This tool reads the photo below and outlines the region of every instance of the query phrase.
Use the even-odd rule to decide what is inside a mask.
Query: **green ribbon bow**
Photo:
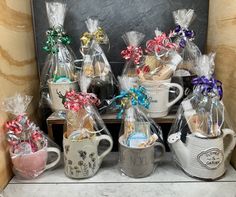
[[[51,28],[46,32],[47,38],[45,45],[43,48],[46,52],[55,54],[56,53],[59,51],[58,47],[58,43],[60,43],[64,45],[69,45],[71,42],[71,38],[64,32],[62,27],[58,27],[56,28]]]

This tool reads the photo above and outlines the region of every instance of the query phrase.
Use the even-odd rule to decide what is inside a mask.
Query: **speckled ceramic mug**
[[[86,139],[79,141],[68,139],[66,133],[65,133],[63,138],[64,160],[64,169],[65,173],[68,177],[73,178],[79,179],[91,177],[96,174],[100,167],[104,157],[110,152],[113,146],[113,141],[111,137],[107,135],[103,135],[97,136],[91,139]],[[105,140],[109,142],[109,147],[102,154],[98,155],[98,146],[101,140]]]

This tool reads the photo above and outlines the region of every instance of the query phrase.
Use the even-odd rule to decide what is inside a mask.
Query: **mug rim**
[[[10,152],[10,156],[12,157],[25,156],[32,155],[37,153],[43,150],[48,147],[48,143],[47,139],[45,139],[44,146],[40,149],[35,152],[33,152],[25,154],[17,154],[12,152],[13,147],[10,147],[9,152]]]
[[[53,82],[52,79],[48,79],[47,82],[48,84],[59,85],[72,84],[80,82],[77,80],[76,80],[69,82]]]
[[[64,136],[68,133],[66,132],[68,131],[64,132],[63,136],[63,140],[69,141],[73,143],[78,143],[86,141],[92,141],[92,139],[88,138],[81,140],[72,140],[67,137]],[[96,137],[96,136],[95,135],[95,137]]]
[[[120,142],[120,141],[123,136],[124,135],[121,135],[118,140],[119,144],[120,145],[126,148],[128,148],[134,150],[142,150],[146,149],[151,148],[154,146],[155,146],[155,142],[159,142],[157,141],[156,140],[153,144],[146,147],[130,147]]]

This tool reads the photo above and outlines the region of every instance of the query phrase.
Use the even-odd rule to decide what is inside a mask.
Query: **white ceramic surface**
[[[147,109],[147,112],[150,113],[151,116],[160,117],[167,116],[168,113],[171,106],[172,106],[177,102],[180,100],[183,95],[183,87],[176,83],[170,83],[171,79],[167,79],[167,80],[152,82],[154,81],[143,82],[142,85],[143,86],[145,87],[147,91],[147,95],[152,98],[151,99],[149,109]],[[170,102],[169,101],[169,96],[170,88],[173,87],[174,87],[178,89],[179,91],[179,93],[177,97],[175,98]]]

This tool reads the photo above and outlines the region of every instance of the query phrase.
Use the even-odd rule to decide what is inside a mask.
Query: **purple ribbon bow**
[[[219,97],[220,97],[220,101],[222,99],[223,95],[222,82],[213,78],[213,77],[209,79],[207,77],[203,76],[199,77],[197,77],[192,80],[192,84],[195,86],[200,86],[200,88],[201,92],[205,95],[209,95],[208,94],[213,92],[217,92]]]
[[[193,40],[195,36],[195,32],[192,30],[188,30],[187,28],[183,28],[179,25],[177,25],[174,31],[175,33],[181,37],[181,39],[179,45],[182,48],[184,48],[186,45],[188,38],[191,42]]]

